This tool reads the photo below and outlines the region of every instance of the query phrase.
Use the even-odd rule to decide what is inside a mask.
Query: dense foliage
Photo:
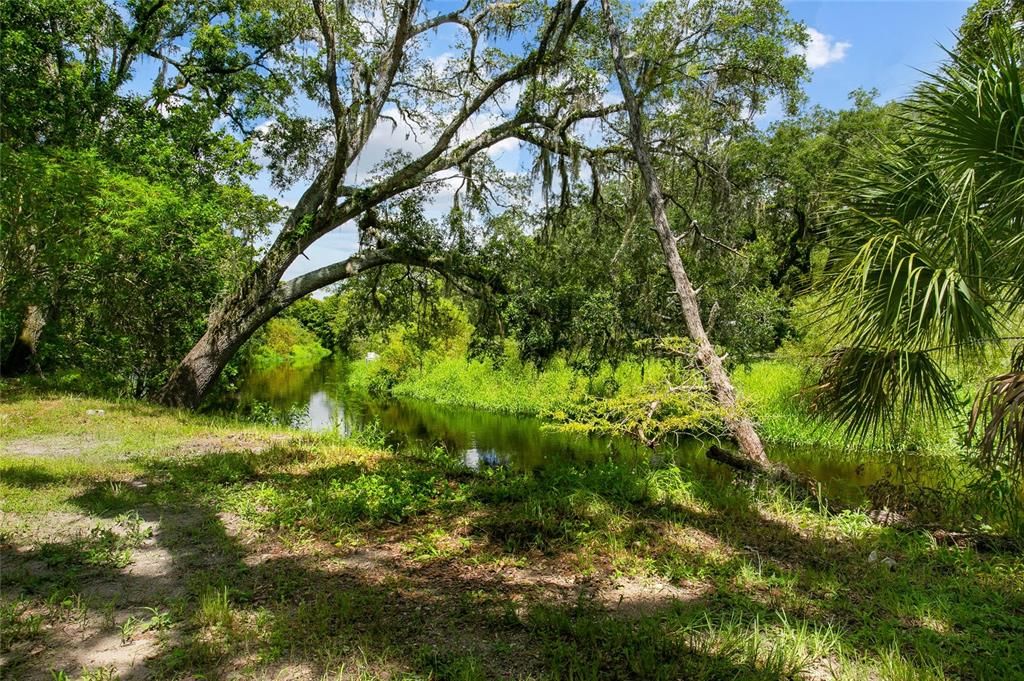
[[[28,371],[59,371],[74,385],[144,395],[165,380],[169,369],[202,330],[209,306],[250,267],[255,242],[279,216],[275,202],[255,195],[246,183],[256,170],[247,145],[218,128],[218,109],[205,99],[181,100],[166,83],[143,95],[133,86],[139,57],[202,17],[179,15],[166,2],[114,7],[100,1],[5,3],[0,10],[0,58],[6,66],[0,77],[0,161],[2,165],[0,263],[0,358],[6,374]]]
[[[490,402],[654,440],[681,430],[713,431],[724,413],[694,377],[696,351],[674,344],[682,331],[676,289],[645,205],[645,189],[623,132],[627,118],[617,99],[600,8],[566,3],[433,16],[415,3],[392,3],[376,26],[371,4],[351,3],[329,14],[321,4],[268,0],[193,5],[171,2],[115,4],[83,0],[4,4],[0,137],[2,204],[0,350],[4,373],[53,372],[67,385],[145,395],[180,404],[199,403],[228,363],[310,363],[332,350],[381,357],[363,377],[372,391],[438,395],[470,392],[518,394]],[[624,32],[654,166],[663,188],[667,218],[709,337],[733,374],[768,356],[782,357],[801,373],[825,427],[842,426],[885,446],[921,441],[922,413],[972,429],[986,469],[1021,477],[1020,354],[1011,351],[1020,334],[1021,48],[1019,6],[985,1],[972,8],[946,64],[903,102],[878,103],[876,93],[856,89],[843,111],[804,107],[799,85],[807,71],[794,47],[806,37],[776,1],[707,2],[612,8]],[[420,155],[395,149],[358,180],[351,175],[374,129],[390,117],[437,141]],[[346,260],[285,282],[284,274],[303,250],[336,227],[358,229],[360,250]],[[462,44],[442,72],[418,58],[426,37],[447,23],[478,36],[522,35],[525,47]],[[486,152],[491,145],[516,139],[535,161],[533,178],[501,171]],[[289,212],[248,186],[261,168],[281,187],[317,177]],[[756,118],[774,96],[786,115],[765,126]],[[641,375],[629,389],[617,378],[622,366]],[[438,211],[438,196],[454,186],[447,212]],[[459,93],[438,90],[445,78],[463,85]],[[472,114],[494,125],[481,133]],[[309,295],[341,280],[325,297]]]
[[[841,344],[825,367],[818,398],[823,408],[858,432],[881,428],[889,432],[917,410],[934,415],[962,408],[955,372],[968,375],[994,354],[997,358],[1022,337],[1020,306],[1024,299],[1024,245],[1021,218],[1024,213],[1024,97],[1020,72],[1024,64],[1024,39],[1019,32],[997,24],[983,53],[970,44],[957,52],[901,106],[899,132],[861,159],[843,180],[832,226],[828,317]],[[1019,398],[1022,381],[1019,365],[987,384],[975,414],[990,468],[1003,468],[1019,480],[1024,474],[1024,445]]]
[[[839,111],[806,105],[811,30],[792,19],[782,0],[335,0],[0,0],[0,569],[0,657],[11,678],[74,678],[691,679],[1024,679],[1024,1],[977,0],[941,64],[900,101],[858,88]],[[336,230],[351,230],[351,253],[323,247]],[[291,199],[284,205],[253,190],[268,184]]]

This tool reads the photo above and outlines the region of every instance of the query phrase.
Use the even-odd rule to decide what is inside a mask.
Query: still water
[[[302,368],[284,366],[248,375],[240,386],[238,399],[242,408],[258,403],[269,406],[278,416],[289,420],[298,427],[318,431],[334,429],[347,436],[367,427],[379,428],[391,443],[400,446],[418,445],[441,446],[461,457],[468,467],[506,466],[527,472],[554,463],[569,462],[582,464],[612,458],[628,461],[647,459],[656,462],[671,461],[709,477],[729,477],[732,470],[703,456],[709,443],[695,438],[680,439],[652,451],[625,439],[565,433],[535,418],[501,414],[460,407],[448,407],[415,400],[374,398],[346,387],[346,360],[327,359],[319,365]],[[819,448],[775,447],[769,449],[769,456],[820,482],[825,495],[849,504],[862,501],[864,488],[879,479],[904,473],[914,462],[878,455],[823,451]]]

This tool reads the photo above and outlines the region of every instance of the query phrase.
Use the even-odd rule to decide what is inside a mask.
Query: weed
[[[28,612],[31,605],[29,601],[22,599],[11,601],[0,601],[0,632],[4,632],[0,639],[0,651],[8,651],[13,644],[18,642],[37,638],[42,634],[43,620],[42,614]]]
[[[350,437],[353,442],[368,449],[383,450],[388,450],[390,446],[388,441],[390,433],[382,427],[378,419],[374,419],[373,421],[364,425],[360,428],[354,431]]]
[[[126,644],[131,641],[134,636],[149,631],[161,631],[167,629],[171,626],[172,622],[171,616],[169,612],[159,610],[153,607],[147,607],[143,609],[151,615],[147,618],[138,618],[134,616],[129,616],[120,626],[122,644]]]
[[[104,624],[109,627],[115,626],[116,614],[118,600],[116,598],[108,600],[104,603],[101,610]]]
[[[123,568],[132,562],[132,551],[151,535],[151,530],[142,526],[142,520],[135,511],[117,516],[113,529],[97,525],[91,530],[83,548],[84,562],[89,565],[106,567]]]
[[[130,616],[120,625],[121,641],[123,646],[130,642],[133,636],[136,631],[139,620],[132,616]]]
[[[219,588],[209,587],[202,592],[199,598],[199,603],[196,615],[197,621],[200,626],[230,628],[233,622],[233,616],[230,603],[228,587],[223,586]]]
[[[118,675],[114,667],[108,667],[104,668],[99,668],[83,670],[80,677],[80,681],[117,681]]]

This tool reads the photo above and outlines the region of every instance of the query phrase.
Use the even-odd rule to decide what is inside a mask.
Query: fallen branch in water
[[[745,456],[731,452],[715,445],[711,445],[705,454],[708,458],[745,472],[766,477],[775,481],[785,483],[797,483],[804,487],[812,481],[797,475],[784,466],[779,464],[764,465]]]
[[[962,548],[972,548],[978,551],[997,552],[1016,552],[1022,550],[1021,545],[1010,536],[980,531],[951,531],[943,529],[928,530],[938,546],[944,546]]]
[[[887,509],[870,509],[866,515],[876,524],[895,528],[904,532],[924,532],[933,537],[937,545],[962,548],[969,547],[979,551],[1000,552],[1015,552],[1024,548],[1010,536],[978,531],[953,531],[932,525],[916,523],[904,514]],[[824,499],[815,480],[797,475],[784,466],[777,464],[766,467],[759,466],[752,460],[712,444],[706,452],[708,458],[748,474],[765,478],[775,483],[788,485],[804,500],[813,502],[817,510],[830,514],[840,513],[845,510],[856,510],[852,507]]]
[[[765,466],[747,457],[732,452],[712,444],[705,453],[708,458],[754,476],[762,477],[775,483],[789,486],[802,500],[812,502],[817,510],[835,512],[846,510],[845,506],[824,499],[817,481],[797,474],[784,465],[776,463],[771,463]]]

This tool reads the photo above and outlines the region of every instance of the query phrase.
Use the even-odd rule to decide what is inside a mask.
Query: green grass
[[[861,511],[828,516],[796,501],[782,488],[708,480],[685,468],[608,461],[585,467],[555,467],[527,475],[504,469],[467,470],[445,451],[388,451],[331,437],[243,426],[140,405],[26,395],[0,404],[5,419],[0,441],[5,585],[0,602],[4,652],[11,675],[46,674],[55,655],[105,630],[133,645],[151,640],[157,649],[146,670],[154,678],[266,677],[299,667],[319,678],[487,679],[776,679],[805,677],[846,679],[1015,678],[1024,675],[1024,556],[940,545],[930,534],[877,526]],[[49,453],[28,457],[15,452],[28,439],[90,448],[84,464]],[[104,416],[75,421],[86,408],[105,409]],[[67,679],[85,676],[91,670],[68,666]],[[870,556],[895,559],[892,569]],[[59,527],[76,518],[80,531]]]
[[[441,404],[532,416],[556,416],[557,421],[570,421],[592,397],[615,397],[626,403],[642,400],[682,380],[677,368],[662,360],[649,360],[642,366],[636,361],[621,362],[615,369],[605,364],[590,376],[572,369],[558,357],[542,369],[509,358],[497,364],[484,360],[453,357],[427,364],[422,370],[414,369],[390,388],[391,394]],[[916,423],[906,432],[883,441],[852,440],[841,430],[813,418],[808,411],[802,389],[806,382],[803,368],[796,363],[783,360],[768,360],[735,369],[732,376],[744,407],[758,423],[759,433],[767,443],[795,447],[813,446],[835,451],[850,448],[884,449],[889,451],[910,450],[949,455],[956,452],[958,431],[953,423],[934,424]],[[365,388],[370,386],[381,367],[373,363],[354,362],[349,378],[350,385]]]
[[[651,361],[642,366],[636,362],[624,362],[613,368],[606,363],[590,375],[571,369],[562,358],[555,358],[541,369],[512,357],[506,357],[497,362],[460,356],[444,358],[428,363],[422,368],[410,368],[402,379],[390,386],[391,394],[440,404],[473,408],[496,412],[535,416],[556,411],[567,403],[579,401],[589,396],[618,394],[630,396],[667,385],[673,371],[666,363]],[[379,362],[353,362],[348,377],[349,385],[365,389],[371,387],[378,376],[388,370]]]
[[[421,370],[411,369],[405,378],[392,387],[391,392],[397,396],[426,400],[434,403],[475,408],[498,412],[526,415],[536,415],[583,391],[587,382],[558,361],[544,371],[537,371],[534,367],[510,360],[498,367],[487,361],[459,357],[443,359]],[[354,362],[350,383],[358,387],[370,386],[379,367],[376,363]]]
[[[911,425],[907,432],[891,436],[885,441],[867,441],[852,439],[842,430],[812,417],[806,408],[807,402],[803,387],[807,383],[803,368],[797,364],[781,360],[755,362],[751,367],[741,367],[734,371],[732,377],[742,403],[757,421],[759,432],[764,440],[770,443],[792,446],[813,446],[834,450],[856,447],[885,449],[890,451],[911,450],[947,455],[957,452],[957,429],[951,421],[938,424],[918,422]]]
[[[279,317],[270,321],[258,336],[250,360],[257,369],[267,369],[283,364],[299,367],[314,366],[332,353],[323,347],[315,336],[295,319],[286,317]]]
[[[7,384],[0,414],[0,510],[11,512],[37,512],[47,510],[75,510],[69,500],[101,479],[113,492],[144,471],[141,462],[144,456],[234,448],[248,441],[263,440],[275,433],[269,428],[218,418],[201,418],[183,411],[169,410],[130,400],[112,401],[55,393],[38,396]]]

